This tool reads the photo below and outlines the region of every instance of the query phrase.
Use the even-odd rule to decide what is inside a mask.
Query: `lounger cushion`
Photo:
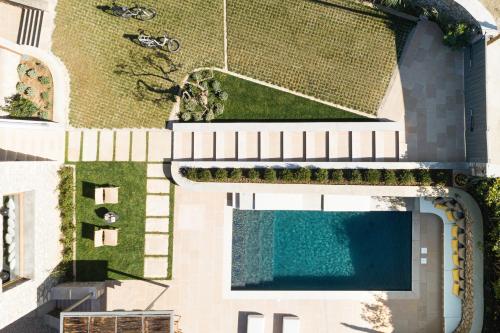
[[[459,279],[460,281],[459,269],[454,269],[452,270],[453,278],[454,282],[457,283],[458,283]]]
[[[455,266],[459,266],[459,258],[458,254],[453,254],[452,257],[453,263]]]
[[[451,210],[447,210],[449,211],[446,211],[446,215],[449,221],[451,222],[455,222],[455,219]]]
[[[452,240],[452,249],[453,253],[458,253],[458,240]]]
[[[99,229],[99,230],[94,231],[94,247],[100,247],[104,245],[103,243],[104,231],[103,229]]]
[[[460,288],[458,283],[455,283],[454,282],[452,291],[454,295],[458,297],[459,295]]]
[[[104,188],[95,188],[95,192],[94,194],[95,200],[95,205],[104,204]]]
[[[442,204],[435,204],[434,207],[438,209],[442,209],[442,210],[446,209],[446,206]]]
[[[104,198],[105,202],[110,204],[114,204],[118,203],[118,187],[109,187],[104,189]]]
[[[452,238],[457,238],[458,236],[458,226],[454,225],[456,226],[452,226],[451,231]]]
[[[116,229],[105,229],[104,232],[104,245],[111,246],[117,246],[118,244],[118,230]]]

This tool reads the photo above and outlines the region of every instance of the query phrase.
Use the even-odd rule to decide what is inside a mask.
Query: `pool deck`
[[[429,264],[420,268],[420,297],[416,299],[388,299],[376,299],[369,294],[365,300],[353,299],[334,300],[294,299],[229,299],[224,297],[223,282],[224,212],[227,200],[225,193],[209,192],[195,192],[181,186],[176,193],[176,220],[175,224],[173,280],[156,282],[140,281],[111,281],[107,291],[107,310],[122,309],[142,309],[152,305],[152,309],[173,309],[180,317],[179,327],[186,332],[244,332],[246,314],[254,312],[263,314],[265,318],[265,330],[271,333],[283,314],[292,314],[300,317],[302,332],[351,332],[360,330],[382,332],[429,332],[440,331],[442,326],[441,285],[441,261],[440,238],[442,225],[436,222],[432,215],[421,215],[420,240],[425,241],[429,252]]]

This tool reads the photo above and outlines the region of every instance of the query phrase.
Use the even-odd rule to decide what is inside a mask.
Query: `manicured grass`
[[[71,81],[71,102],[70,122],[75,127],[164,127],[172,105],[169,92],[175,91],[175,87],[187,73],[198,67],[207,66],[223,67],[223,2],[219,0],[179,0],[142,0],[139,5],[155,7],[158,14],[153,20],[144,22],[133,19],[122,19],[111,15],[98,8],[98,6],[110,5],[113,1],[87,0],[83,1],[59,0],[56,8],[57,13],[53,38],[53,51],[65,64],[69,72]],[[169,35],[180,40],[182,47],[180,53],[172,54],[144,49],[125,36],[137,35],[138,29],[143,29],[154,35],[162,34],[166,30]],[[119,5],[132,6],[135,1],[129,0],[120,0]]]
[[[368,118],[352,113],[288,93],[222,73],[217,72],[213,75],[221,82],[223,90],[228,92],[229,97],[225,104],[224,113],[215,121],[258,121],[262,120],[266,121],[273,120],[279,121],[296,120],[326,120],[330,121],[335,120],[360,120]]]
[[[391,76],[409,33],[413,27],[414,23],[394,17],[350,0],[255,0],[251,1],[227,0],[228,58],[229,70],[239,73],[347,107],[372,114],[376,112],[388,86]]]
[[[107,279],[137,279],[143,277],[144,257],[146,181],[146,164],[130,162],[81,162],[76,164],[76,221],[77,225],[76,268],[77,281],[101,281]],[[121,217],[112,227],[119,228],[118,246],[114,247],[105,246],[97,248],[94,247],[93,234],[94,230],[101,227],[109,227],[100,216],[107,210],[115,212]],[[95,186],[107,184],[119,187],[119,204],[95,205],[94,192]]]

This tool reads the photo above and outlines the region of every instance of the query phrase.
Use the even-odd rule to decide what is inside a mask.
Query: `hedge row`
[[[181,172],[183,176],[192,181],[209,182],[240,182],[245,183],[250,182],[273,183],[324,184],[349,185],[422,185],[426,186],[433,185],[440,185],[445,186],[451,184],[452,170],[439,170],[417,169],[410,170],[368,169],[314,169],[301,167],[296,169],[260,168],[243,169],[235,168],[182,168]]]
[[[73,221],[73,214],[75,207],[74,199],[73,195],[74,191],[74,185],[73,170],[71,167],[63,166],[58,170],[59,178],[58,190],[59,192],[58,207],[60,212],[61,222],[61,232],[60,241],[62,245],[62,259],[55,272],[58,277],[64,280],[71,280],[73,275],[72,267],[73,259],[73,247],[75,227]]]

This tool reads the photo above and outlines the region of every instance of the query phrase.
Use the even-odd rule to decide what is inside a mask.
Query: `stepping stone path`
[[[172,131],[164,129],[74,129],[67,132],[67,147],[66,158],[67,162],[92,161],[122,161],[147,162],[147,185],[145,231],[144,277],[154,279],[166,279],[168,274],[169,244],[170,232],[169,228],[170,214],[170,181],[166,178],[167,162],[171,162],[171,143]]]

